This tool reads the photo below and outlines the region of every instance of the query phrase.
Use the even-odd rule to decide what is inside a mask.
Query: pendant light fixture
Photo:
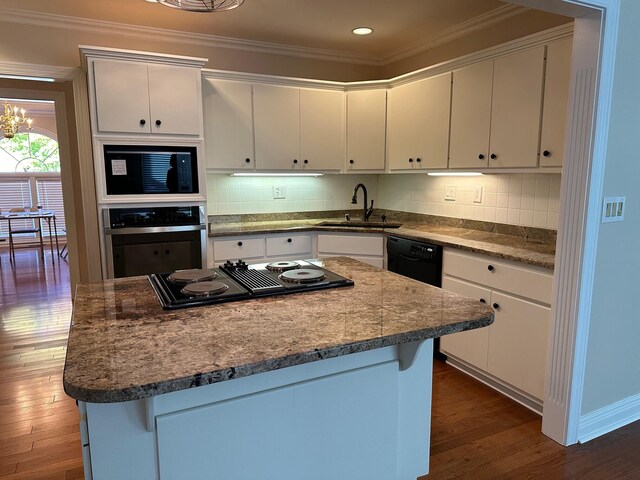
[[[242,4],[245,0],[156,0],[161,4],[170,7],[192,12],[212,12],[230,10],[236,8]]]

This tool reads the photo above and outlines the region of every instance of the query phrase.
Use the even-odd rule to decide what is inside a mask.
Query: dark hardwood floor
[[[0,250],[0,448],[0,480],[74,480],[83,479],[78,416],[74,401],[64,394],[61,380],[71,308],[68,269],[65,262],[41,262],[35,250],[17,251],[15,268],[9,263],[6,251]],[[564,448],[540,433],[541,419],[525,408],[441,362],[437,362],[434,368],[433,416],[431,446],[431,473],[423,479],[502,479],[578,479],[583,480],[640,479],[640,421],[586,444]]]

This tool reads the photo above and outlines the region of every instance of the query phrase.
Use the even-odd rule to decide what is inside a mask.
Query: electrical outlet
[[[483,186],[479,185],[475,185],[474,190],[474,197],[473,202],[476,203],[482,203]]]
[[[602,223],[615,222],[624,220],[624,212],[626,201],[626,197],[605,197],[603,202],[602,219]]]
[[[284,186],[273,186],[273,199],[285,199],[286,197],[286,187]]]
[[[444,200],[447,201],[455,201],[456,199],[456,185],[446,185],[445,188],[445,193]]]

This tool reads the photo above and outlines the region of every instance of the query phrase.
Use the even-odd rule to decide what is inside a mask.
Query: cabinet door
[[[417,156],[415,164],[416,168],[446,168],[447,164],[449,148],[449,133],[451,102],[451,72],[418,82],[421,90],[418,103],[421,114],[418,124],[419,128],[417,139]]]
[[[564,153],[564,144],[566,128],[572,48],[572,39],[570,38],[547,45],[547,54],[542,124],[540,151],[540,166],[562,166]]]
[[[544,45],[494,59],[493,96],[491,114],[491,130],[489,167],[494,168],[517,167],[536,167],[538,163],[538,156],[544,65]]]
[[[344,92],[337,91],[306,89],[300,89],[300,144],[302,165],[302,169],[323,170],[341,170],[344,165]]]
[[[103,60],[94,60],[93,67],[96,99],[97,125],[99,132],[150,133],[151,127],[149,105],[147,65],[138,63]]]
[[[440,350],[447,355],[451,355],[485,371],[487,370],[488,358],[489,334],[489,328],[488,327],[442,336],[440,342]],[[491,291],[485,288],[445,276],[443,276],[442,283],[442,289],[453,292],[476,300],[488,302],[491,300]]]
[[[253,88],[254,94],[254,120],[255,136],[256,168],[260,170],[289,170],[300,167],[300,132],[299,109],[299,88],[255,84]]]
[[[347,92],[347,170],[383,170],[385,166],[386,97],[386,89]]]
[[[420,121],[421,111],[420,107],[422,91],[422,81],[392,88],[388,93],[387,127],[388,157],[389,168],[393,170],[404,169],[409,169],[414,166],[417,153],[417,147],[420,128]]]
[[[488,372],[538,399],[544,398],[548,332],[550,319],[550,308],[542,306],[504,294],[493,291],[492,296],[492,303],[495,309],[495,321],[489,328]]]
[[[254,169],[252,105],[252,85],[248,83],[221,80],[203,79],[204,131],[207,165],[208,168],[223,169]]]
[[[201,118],[200,103],[200,70],[196,68],[169,66],[164,65],[148,65],[151,129],[152,133],[165,134],[181,134],[198,135],[200,131]]]
[[[492,59],[453,71],[451,118],[449,168],[482,168],[487,167],[490,130],[493,65]]]

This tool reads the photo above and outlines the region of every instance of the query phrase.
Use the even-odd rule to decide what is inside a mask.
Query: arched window
[[[20,173],[27,172],[31,173],[42,172],[60,172],[60,163],[58,142],[49,136],[31,131],[32,132],[18,133],[12,138],[4,138],[0,139],[0,172],[11,172]]]

